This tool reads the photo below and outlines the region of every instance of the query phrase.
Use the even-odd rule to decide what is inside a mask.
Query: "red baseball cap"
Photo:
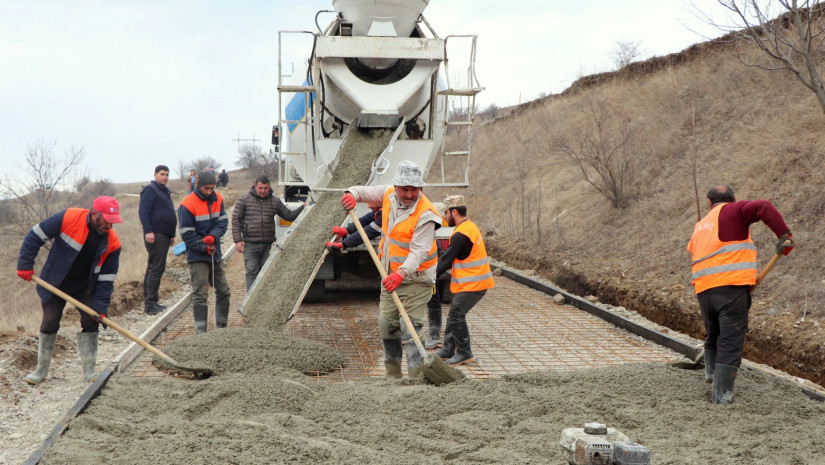
[[[107,222],[112,223],[124,223],[119,214],[119,204],[116,199],[106,196],[101,196],[96,198],[93,202],[92,208],[100,213]]]

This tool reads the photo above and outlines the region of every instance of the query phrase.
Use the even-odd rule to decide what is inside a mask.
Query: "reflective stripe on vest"
[[[718,239],[719,226],[718,222],[721,209],[725,204],[715,206],[695,227],[688,248],[692,256],[692,281],[697,294],[711,288],[730,285],[755,285],[757,272],[757,252],[749,234],[747,240],[724,242]]]
[[[71,247],[79,252],[89,233],[89,229],[87,224],[87,220],[90,210],[86,209],[73,208],[69,208],[64,215],[61,225],[60,237]],[[109,229],[107,236],[107,248],[101,255],[100,260],[93,270],[97,277],[98,281],[114,281],[116,275],[99,275],[102,266],[109,254],[121,247],[119,238],[113,229]]]
[[[453,293],[478,291],[493,288],[494,282],[485,246],[479,228],[468,219],[456,226],[451,236],[459,232],[469,238],[473,245],[469,256],[463,260],[455,260],[452,265],[452,276],[450,288]]]
[[[393,186],[385,192],[383,199],[382,230],[386,232],[381,239],[380,249],[383,255],[384,243],[387,239],[390,270],[394,273],[405,262],[410,252],[410,243],[423,213],[429,210],[438,215],[437,211],[430,201],[422,193],[417,202],[416,209],[404,220],[394,225],[391,231],[388,231],[389,225],[390,210],[392,205],[391,196],[395,191]],[[423,271],[437,264],[437,246],[434,238],[427,256],[416,271]]]

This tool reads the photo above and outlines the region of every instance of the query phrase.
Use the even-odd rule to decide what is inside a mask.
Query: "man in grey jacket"
[[[275,230],[275,215],[287,221],[294,221],[302,211],[306,203],[294,210],[287,208],[278,197],[274,196],[268,177],[263,176],[256,179],[254,186],[247,192],[240,196],[235,206],[232,218],[232,233],[236,251],[243,254],[244,258],[246,276],[245,289],[249,290],[270,254],[272,244],[276,241]]]

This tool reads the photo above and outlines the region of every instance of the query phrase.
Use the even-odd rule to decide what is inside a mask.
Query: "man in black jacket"
[[[152,315],[162,312],[166,307],[158,303],[158,294],[161,278],[165,272],[168,250],[174,244],[177,222],[174,206],[169,189],[166,187],[169,177],[169,168],[164,165],[158,165],[154,172],[154,180],[143,188],[140,195],[139,216],[143,229],[145,246],[148,253],[148,261],[144,279],[144,310],[146,314]]]
[[[243,253],[246,273],[245,287],[247,291],[251,288],[261,268],[269,257],[272,244],[276,241],[275,230],[275,219],[276,215],[289,222],[295,221],[307,203],[294,210],[287,208],[278,197],[274,196],[268,177],[263,176],[256,179],[255,184],[250,190],[240,196],[235,206],[232,218],[232,231],[236,252]]]

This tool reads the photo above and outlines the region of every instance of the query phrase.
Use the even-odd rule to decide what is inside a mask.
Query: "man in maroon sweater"
[[[757,272],[756,249],[750,237],[749,226],[761,220],[779,237],[775,253],[788,255],[794,246],[790,231],[783,218],[773,205],[766,200],[736,201],[733,191],[729,186],[717,186],[710,189],[707,194],[710,212],[696,224],[688,248],[692,255],[692,280],[702,313],[707,335],[704,345],[706,382],[713,383],[712,398],[714,404],[730,404],[733,399],[734,382],[741,362],[745,337],[748,327],[748,314],[751,303],[751,291],[756,282]]]

